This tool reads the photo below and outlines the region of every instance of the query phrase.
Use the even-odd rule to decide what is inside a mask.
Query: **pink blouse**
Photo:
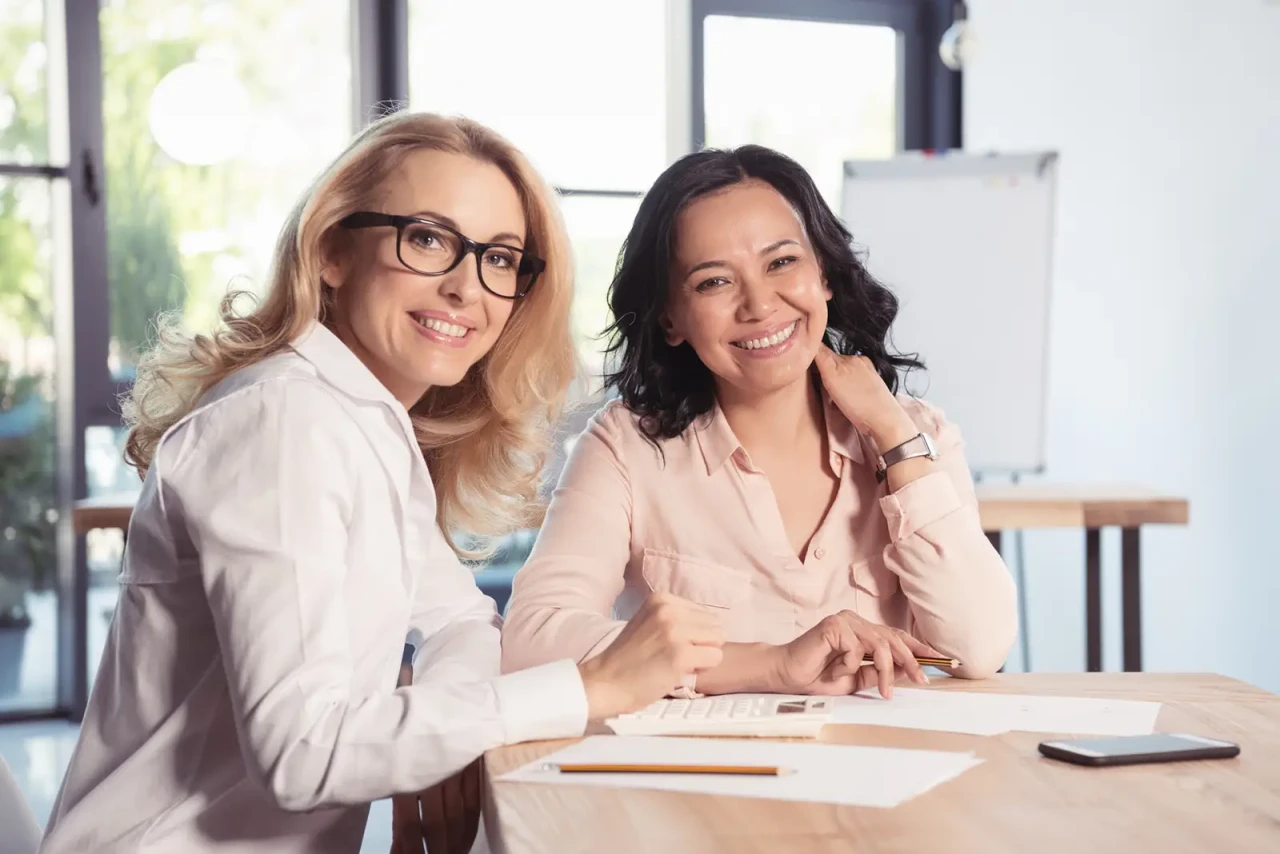
[[[871,621],[904,629],[964,664],[956,675],[980,679],[1001,667],[1016,634],[1015,590],[1008,572],[981,529],[973,486],[957,429],[926,403],[903,397],[902,403],[916,423],[936,440],[939,469],[890,494],[874,477],[876,450],[828,400],[825,407],[832,469],[840,478],[837,495],[801,560],[791,547],[769,480],[749,459],[719,408],[662,445],[662,457],[642,436],[635,415],[616,401],[597,414],[573,447],[530,559],[517,575],[502,641],[504,670],[515,670],[567,657],[581,661],[606,648],[650,591],[667,591],[720,613],[729,642],[789,643],[827,615],[848,609]]]

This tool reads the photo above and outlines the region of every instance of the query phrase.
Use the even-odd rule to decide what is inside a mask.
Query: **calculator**
[[[639,711],[606,720],[605,724],[617,735],[767,737],[816,738],[823,725],[831,721],[832,701],[825,697],[799,697],[762,694],[735,694],[695,699],[669,699],[661,700]]]

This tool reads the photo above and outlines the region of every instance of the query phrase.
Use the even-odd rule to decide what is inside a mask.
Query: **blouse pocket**
[[[877,554],[863,560],[852,563],[850,569],[850,581],[859,592],[883,600],[895,594],[899,588],[898,577],[886,565],[882,556]]]
[[[701,605],[721,609],[730,609],[742,603],[750,593],[750,579],[745,573],[704,560],[674,553],[645,549],[643,554],[642,575],[649,589],[654,592],[664,592]]]

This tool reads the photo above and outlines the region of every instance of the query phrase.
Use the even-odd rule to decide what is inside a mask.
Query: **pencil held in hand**
[[[955,668],[960,666],[960,662],[952,658],[922,657],[918,656],[914,659],[920,666],[933,666],[943,668]],[[874,660],[872,656],[868,655],[863,655],[862,664],[874,664]]]

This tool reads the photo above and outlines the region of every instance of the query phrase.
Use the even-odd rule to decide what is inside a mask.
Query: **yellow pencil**
[[[542,770],[553,770],[563,773],[657,773],[780,776],[790,773],[790,769],[768,766],[737,766],[650,764],[622,764],[589,763],[585,764],[545,764]]]
[[[932,666],[946,668],[955,668],[960,666],[960,662],[952,658],[920,657],[916,657],[916,662],[921,665]],[[869,655],[864,655],[862,662],[865,664],[875,663],[873,657]]]

